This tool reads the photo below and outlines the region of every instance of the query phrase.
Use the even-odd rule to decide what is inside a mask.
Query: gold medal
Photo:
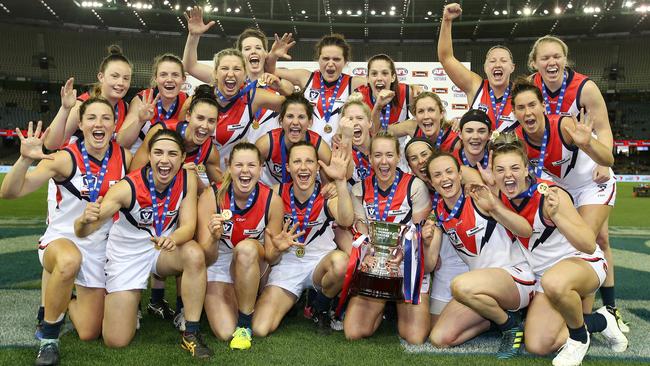
[[[199,164],[197,167],[198,172],[201,173],[205,173],[206,169],[204,164]]]
[[[326,124],[324,128],[324,132],[329,134],[330,133],[332,132],[332,127],[328,124]]]
[[[224,209],[221,214],[224,219],[226,220],[230,220],[232,217],[232,211],[228,210],[230,209]]]
[[[259,121],[256,119],[255,119],[252,124],[252,128],[256,130],[259,129],[260,125]]]
[[[549,188],[548,184],[544,183],[539,183],[537,187],[537,192],[538,192],[543,195],[545,195],[547,192]]]
[[[265,87],[267,85],[266,82],[260,79],[259,81],[258,79],[258,86],[261,87]]]
[[[299,246],[297,247],[296,248],[295,253],[298,258],[300,258],[304,257],[305,253],[305,249],[304,246]]]

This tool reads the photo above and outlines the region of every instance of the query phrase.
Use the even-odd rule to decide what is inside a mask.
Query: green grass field
[[[523,357],[506,361],[498,361],[492,356],[472,354],[467,355],[447,354],[407,353],[401,345],[394,325],[384,323],[372,338],[350,343],[338,332],[326,337],[316,335],[310,322],[303,318],[301,313],[286,318],[276,333],[266,338],[255,338],[251,351],[237,352],[229,350],[227,343],[218,341],[210,332],[204,316],[202,329],[217,356],[209,363],[246,365],[253,364],[336,365],[363,364],[412,364],[416,365],[435,364],[460,365],[549,365],[551,358]],[[0,352],[0,365],[24,365],[33,363],[36,353],[36,342],[32,339],[35,322],[35,313],[39,300],[40,265],[36,255],[35,244],[44,227],[46,187],[20,200],[0,200],[0,304],[6,311],[20,309],[22,316],[19,320],[0,314],[0,345],[5,345]],[[195,363],[203,363],[192,359],[179,347],[179,336],[170,324],[145,315],[143,326],[130,346],[120,350],[106,349],[101,341],[81,342],[73,331],[62,336],[61,348],[63,364],[139,365]],[[650,259],[650,238],[612,240],[616,257],[627,263],[617,269],[617,277],[621,284],[617,291],[626,311],[633,319],[633,332],[640,337],[630,348],[648,348],[650,333],[650,295],[645,284],[650,283],[650,275],[647,264]],[[645,215],[650,199],[632,198],[631,192],[633,185],[623,183],[618,186],[617,205],[610,221],[611,226],[648,227],[648,221]],[[588,356],[584,363],[590,365],[647,365],[650,358],[638,358],[646,353],[635,351],[621,357],[632,359],[625,360]],[[168,281],[167,299],[174,304],[174,286]],[[17,342],[7,341],[14,336]]]

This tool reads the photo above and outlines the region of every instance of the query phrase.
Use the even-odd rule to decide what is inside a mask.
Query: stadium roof
[[[235,36],[246,27],[257,26],[269,35],[275,32],[293,32],[301,39],[314,39],[330,32],[343,33],[348,39],[367,40],[430,40],[436,38],[439,21],[445,1],[437,0],[362,0],[353,1],[331,0],[129,0],[0,0],[0,21],[76,27],[80,25],[108,29],[128,29],[136,31],[186,33],[183,13],[188,7],[196,5],[204,7],[208,18],[217,22],[209,34],[225,37]],[[601,34],[645,33],[650,30],[650,22],[647,18],[650,7],[650,0],[571,0],[541,1],[489,0],[466,0],[460,2],[464,10],[462,18],[454,23],[454,39],[511,39],[535,37],[549,33],[565,36],[579,36]]]

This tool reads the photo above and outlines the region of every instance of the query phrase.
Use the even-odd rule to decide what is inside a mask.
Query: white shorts
[[[605,205],[614,206],[616,198],[616,180],[612,177],[606,182],[602,184],[593,183],[579,188],[567,189],[573,198],[575,207],[579,207],[587,205]]]
[[[299,299],[304,289],[309,288],[320,289],[314,283],[313,275],[316,268],[322,259],[326,257],[328,253],[319,258],[307,257],[307,256],[300,259],[295,258],[293,253],[286,252],[284,255],[291,257],[281,259],[279,263],[271,267],[271,268],[266,286],[277,286],[293,294]]]
[[[455,250],[451,245],[447,236],[445,235],[441,244],[440,255],[440,267],[433,272],[433,277],[430,296],[433,304],[437,300],[446,304],[452,300],[452,296],[450,286],[452,280],[457,276],[468,271],[469,269],[467,265],[458,255]]]
[[[127,256],[116,256],[107,250],[107,261],[105,266],[106,278],[106,292],[111,293],[121,291],[146,289],[147,287],[150,274],[156,274],[156,267],[161,251],[155,249],[152,244],[150,249],[143,253]]]
[[[230,284],[234,282],[231,273],[231,264],[233,256],[232,249],[227,251],[219,252],[217,260],[211,265],[207,269],[207,282],[219,282],[230,283]],[[222,244],[220,244],[221,249]]]
[[[603,284],[607,275],[608,265],[603,252],[598,246],[595,251],[592,255],[577,251],[570,255],[564,257],[555,262],[554,264],[549,267],[550,268],[562,260],[569,258],[578,258],[582,259],[591,266],[598,278],[599,282],[599,288]],[[543,277],[543,273],[539,274],[537,273],[535,274],[537,282],[535,291],[543,293],[544,291],[541,284],[541,278]]]
[[[58,239],[67,239],[74,243],[81,254],[82,259],[80,268],[74,283],[78,285],[90,288],[105,288],[106,282],[106,277],[104,267],[106,263],[106,240],[90,240],[87,238],[70,237],[57,232],[48,228],[45,233],[39,240],[38,254],[41,265],[43,265],[43,258],[48,244]]]
[[[520,300],[518,308],[513,309],[507,309],[505,310],[516,311],[522,309],[528,306],[537,288],[537,282],[535,274],[532,271],[527,264],[521,265],[506,267],[501,268],[510,274],[514,281],[518,291]]]
[[[444,301],[436,299],[430,298],[429,313],[435,315],[440,315],[443,310],[447,305],[450,301]]]

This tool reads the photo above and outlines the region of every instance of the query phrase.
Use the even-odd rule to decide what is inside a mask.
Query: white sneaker
[[[614,315],[612,315],[604,306],[600,308],[595,312],[604,316],[607,321],[607,326],[601,333],[605,338],[611,349],[615,352],[623,352],[627,349],[628,345],[628,340],[619,328],[617,320]]]
[[[335,311],[330,311],[330,316],[331,320],[330,324],[330,328],[335,331],[342,331],[343,329],[343,323],[342,319],[338,319],[335,315]]]
[[[175,327],[178,331],[183,332],[186,330],[186,322],[184,317],[184,313],[183,308],[174,318],[173,322]]]
[[[553,360],[552,363],[553,366],[576,366],[581,365],[583,359],[587,352],[589,348],[590,342],[590,338],[588,333],[587,335],[587,343],[584,343],[568,338],[566,343],[560,348],[559,352]]]

